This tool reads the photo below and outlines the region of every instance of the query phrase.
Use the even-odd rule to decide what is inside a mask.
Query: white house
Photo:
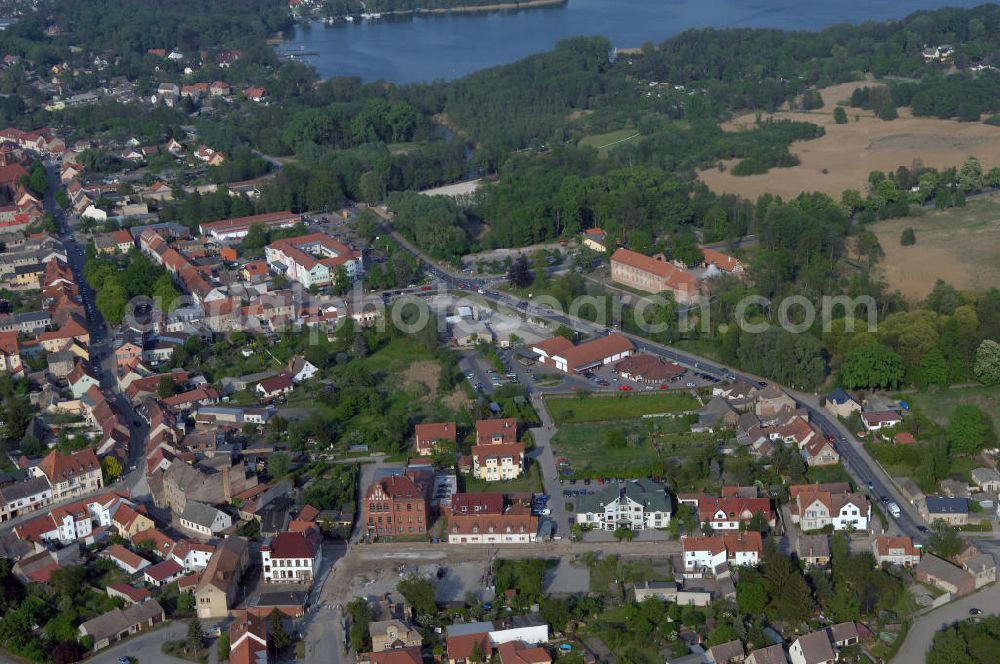
[[[103,223],[107,221],[107,213],[93,205],[89,205],[81,215],[81,218],[88,217],[99,223]]]
[[[288,366],[288,372],[291,377],[293,382],[297,384],[314,377],[318,371],[318,368],[303,357],[298,355],[293,357]]]
[[[114,544],[103,553],[113,563],[128,574],[134,574],[150,565],[150,562],[119,544]]]
[[[902,422],[902,418],[897,412],[885,410],[886,411],[876,411],[862,412],[861,416],[863,424],[868,431],[873,431],[896,426]]]
[[[688,571],[703,570],[713,570],[726,563],[734,566],[757,565],[763,552],[762,536],[754,530],[708,537],[682,537],[682,543],[684,568]]]
[[[610,484],[593,496],[586,496],[580,499],[576,521],[581,525],[611,531],[621,528],[640,530],[651,528],[666,528],[669,524],[671,516],[671,506],[669,497],[663,487],[645,479],[626,482],[620,485]]]
[[[837,660],[837,656],[834,650],[828,633],[826,629],[822,629],[804,635],[795,640],[789,648],[789,658],[793,664],[834,664]]]
[[[215,550],[215,546],[190,539],[184,539],[177,543],[172,549],[170,553],[170,557],[184,567],[186,572],[202,570],[207,567],[209,561]]]
[[[311,584],[321,564],[322,559],[321,540],[318,530],[310,529],[306,533],[296,532],[283,532],[276,535],[261,547],[262,563],[265,583],[298,583]]]
[[[183,511],[178,518],[182,527],[207,537],[217,534],[233,525],[232,517],[224,512],[206,504],[193,501],[188,501]]]

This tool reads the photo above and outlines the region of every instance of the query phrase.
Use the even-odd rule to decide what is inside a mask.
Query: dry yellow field
[[[880,120],[867,111],[847,107],[849,122],[838,126],[831,117],[836,103],[847,99],[856,87],[873,83],[853,82],[821,89],[825,107],[811,112],[777,112],[773,117],[812,122],[826,128],[826,135],[816,140],[795,142],[789,149],[800,158],[800,165],[790,168],[774,168],[768,174],[738,177],[728,172],[737,160],[727,162],[727,169],[721,172],[715,168],[700,172],[699,176],[714,192],[738,194],[753,199],[764,193],[778,194],[787,199],[804,192],[823,192],[838,198],[844,189],[865,189],[869,172],[874,170],[887,171],[903,166],[911,167],[916,164],[939,168],[958,166],[970,156],[977,156],[985,169],[1000,165],[1000,128],[983,124],[924,118],[913,118],[908,108],[899,109],[900,118],[892,121]],[[727,131],[753,127],[756,116],[749,114],[738,118],[724,126]]]
[[[894,219],[876,223],[871,228],[877,235],[886,255],[879,265],[883,275],[891,289],[898,290],[907,298],[923,298],[930,292],[937,279],[942,279],[959,289],[983,290],[1000,285],[1000,195],[995,194],[972,198],[965,207],[929,212],[919,217]],[[912,226],[916,235],[917,244],[907,247],[901,246],[899,241],[902,230]]]

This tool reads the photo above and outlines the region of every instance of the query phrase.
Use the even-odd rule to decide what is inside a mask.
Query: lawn
[[[603,396],[587,395],[583,397],[560,397],[548,396],[545,400],[547,410],[557,425],[585,422],[598,422],[637,418],[644,415],[693,411],[699,407],[697,400],[686,392],[671,391],[651,393],[625,393]]]
[[[807,470],[803,479],[803,483],[822,483],[845,482],[851,482],[851,478],[843,466],[838,464],[834,465],[812,467]]]
[[[668,566],[657,565],[651,560],[623,561],[616,556],[612,555],[590,562],[591,582],[591,591],[596,592],[607,592],[611,584],[617,580],[622,580],[627,583],[636,583],[666,581],[674,580]]]
[[[613,423],[563,425],[552,440],[553,450],[557,455],[569,459],[576,478],[611,477],[635,478],[661,474],[669,460],[686,457],[703,448],[707,444],[715,444],[711,434],[689,433],[689,421],[685,418],[659,418],[651,420],[636,419]],[[624,435],[624,442],[620,437],[619,432]]]
[[[1000,432],[1000,386],[981,387],[973,387],[921,392],[914,394],[901,396],[904,400],[908,400],[919,409],[922,414],[942,426],[946,426],[951,413],[958,405],[970,403],[979,406],[983,412],[992,417],[996,429]]]
[[[641,134],[633,129],[621,129],[601,134],[592,134],[585,136],[579,140],[578,145],[582,147],[587,146],[595,148],[602,154],[606,154],[612,147],[630,142],[639,138]]]
[[[498,481],[487,481],[475,478],[470,475],[459,475],[460,491],[467,493],[478,492],[493,492],[500,491],[504,493],[518,493],[523,492],[542,493],[542,482],[538,465],[534,463],[529,465],[526,473],[516,480]]]

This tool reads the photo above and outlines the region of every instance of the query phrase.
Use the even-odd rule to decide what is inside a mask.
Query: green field
[[[910,402],[925,416],[942,426],[946,426],[951,413],[960,404],[973,404],[979,406],[981,410],[992,418],[995,428],[1000,433],[1000,386],[959,388],[924,392],[908,395],[901,395],[902,399]]]
[[[585,136],[579,140],[578,145],[582,147],[587,146],[597,149],[602,155],[607,153],[609,149],[622,144],[630,142],[639,138],[640,134],[635,129],[622,129],[600,134],[593,134]]]
[[[690,433],[690,421],[686,418],[658,418],[650,420],[635,419],[610,423],[571,424],[560,427],[552,442],[554,454],[569,459],[577,478],[600,477],[641,477],[660,474],[669,460],[683,458],[703,449],[706,444],[714,444],[712,434]],[[622,432],[625,437],[624,445],[612,441],[615,432]]]
[[[636,418],[642,415],[693,411],[699,408],[698,401],[687,392],[665,391],[652,393],[622,393],[598,396],[594,395],[559,397],[548,396],[545,400],[546,408],[557,425],[585,422],[601,422]]]

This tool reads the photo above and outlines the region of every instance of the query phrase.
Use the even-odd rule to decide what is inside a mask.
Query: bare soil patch
[[[452,393],[442,399],[442,403],[447,407],[455,411],[468,410],[471,406],[471,401],[461,388],[456,387]]]
[[[725,161],[725,172],[714,168],[702,172],[698,175],[713,191],[740,195],[753,199],[764,193],[778,194],[787,199],[804,192],[822,192],[838,198],[844,189],[865,190],[869,171],[887,171],[921,164],[941,169],[959,165],[972,155],[980,159],[985,170],[1000,165],[1000,128],[978,123],[968,123],[930,118],[914,118],[907,107],[899,109],[899,119],[891,121],[880,120],[867,111],[846,107],[849,123],[837,126],[832,115],[837,102],[847,100],[854,88],[874,83],[861,81],[832,86],[821,90],[825,106],[815,111],[780,111],[768,117],[812,122],[825,128],[827,134],[817,140],[794,142],[789,150],[800,158],[800,165],[789,168],[776,168],[765,174],[739,177],[731,175],[730,170],[737,160]],[[728,131],[753,128],[756,114],[747,114],[722,125]]]
[[[436,391],[441,370],[440,364],[436,361],[432,360],[414,361],[402,375],[404,385],[408,388],[412,385],[416,385],[420,386],[419,391],[427,395],[432,395]]]
[[[971,199],[965,207],[938,211],[929,211],[921,216],[888,220],[874,224],[871,228],[877,235],[886,255],[879,266],[890,288],[899,290],[904,296],[911,298],[924,298],[940,278],[959,289],[974,290],[987,289],[1000,284],[1000,196],[992,194]],[[917,241],[915,245],[906,247],[900,245],[900,235],[907,226],[914,229]]]

